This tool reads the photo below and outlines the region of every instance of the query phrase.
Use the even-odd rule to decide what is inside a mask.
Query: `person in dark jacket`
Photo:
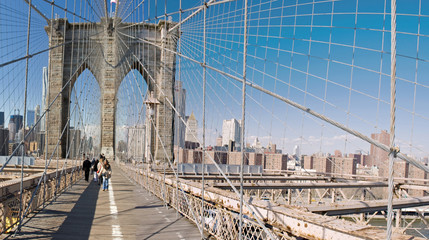
[[[90,175],[93,175],[93,167],[95,163],[95,158],[93,158],[91,162],[91,168]]]
[[[93,167],[94,178],[94,182],[98,182],[98,177],[97,172],[98,168],[97,168],[99,161],[100,160],[96,159],[94,164]]]
[[[90,169],[91,167],[91,161],[90,163],[89,158],[88,159],[87,157],[83,163],[83,167],[82,167],[85,173],[85,179],[88,183]],[[84,153],[84,157],[85,159],[85,155]]]

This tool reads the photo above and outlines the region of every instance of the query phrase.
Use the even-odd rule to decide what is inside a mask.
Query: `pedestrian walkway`
[[[113,171],[109,191],[102,191],[98,183],[81,180],[66,192],[60,195],[57,200],[26,221],[20,234],[14,238],[10,236],[2,236],[8,239],[132,239],[201,239],[198,228],[171,208],[167,209],[160,200],[126,178],[121,170],[112,163]]]

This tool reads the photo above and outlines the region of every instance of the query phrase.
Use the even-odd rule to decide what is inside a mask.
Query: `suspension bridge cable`
[[[24,174],[24,163],[25,159],[24,158],[26,150],[25,145],[24,143],[22,146],[22,150],[21,171],[20,191],[20,195],[19,216],[21,216],[23,209],[23,192],[24,188],[23,184]],[[26,135],[25,134],[25,128],[27,121],[26,117],[27,103],[27,97],[28,75],[28,68],[29,62],[28,58],[26,61],[25,76],[25,80],[24,99],[23,130],[22,136]],[[31,16],[31,8],[32,10],[31,4],[32,0],[30,0],[28,10],[28,16],[27,37],[27,45],[26,50],[27,56],[29,52],[30,38]],[[18,231],[20,231],[22,222],[20,220],[18,227]]]
[[[391,99],[390,110],[390,150],[389,155],[388,178],[388,189],[387,222],[387,233],[386,239],[389,240],[392,238],[392,231],[393,209],[393,205],[394,185],[393,181],[394,163],[398,150],[395,145],[395,130],[396,108],[396,0],[391,0],[391,84],[390,88],[391,92],[390,99]]]
[[[67,122],[62,131],[61,136],[60,135],[55,146],[54,150],[49,158],[49,162],[45,166],[44,172],[39,180],[38,185],[37,183],[36,188],[32,195],[28,204],[27,203],[27,207],[23,213],[23,214],[18,215],[20,216],[19,224],[22,224],[23,219],[26,215],[28,210],[30,207],[35,195],[36,194],[41,183],[42,179],[44,179],[47,172],[48,166],[49,166],[58,147],[62,137],[67,131],[69,122],[70,122],[70,118],[68,118]],[[78,105],[77,102],[76,102],[72,112],[73,113]],[[63,165],[63,169],[62,169],[61,174],[61,176],[64,170],[65,166],[66,165]],[[68,154],[66,155],[66,159],[67,161]],[[58,166],[56,172],[57,174],[58,172]],[[57,187],[58,189],[58,184],[59,180],[57,183]],[[20,232],[20,230],[18,227],[18,232]],[[82,93],[82,91],[80,94],[81,97]],[[22,192],[21,195],[22,197]]]
[[[386,145],[366,136],[365,135],[342,124],[336,121],[318,113],[304,106],[282,96],[266,89],[256,84],[246,81],[247,85],[266,94],[276,98],[294,107],[307,112],[312,115],[341,129],[371,144],[376,146],[384,151],[389,152],[390,150]],[[119,33],[121,34],[147,43],[163,49],[163,50],[171,52],[181,57],[199,64],[217,72],[237,81],[242,82],[242,79],[211,66],[204,64],[192,58],[183,55],[173,50],[163,48],[152,43],[144,39],[138,37],[134,37],[123,33]],[[411,157],[399,153],[398,156],[400,158],[429,173],[429,168],[423,164],[417,161]]]
[[[60,91],[49,104],[47,109],[45,110],[36,124],[43,118],[47,111],[49,111],[51,107],[55,103],[58,98],[68,86],[71,82],[72,79],[71,76],[61,89]],[[12,158],[12,156],[16,153],[18,148],[22,145],[25,140],[30,134],[33,130],[34,130],[35,126],[30,129],[30,130],[25,136],[23,140],[23,141],[20,142],[18,146],[11,154],[11,155],[6,161],[0,169],[0,172],[2,172],[4,168],[9,162]],[[92,51],[83,59],[81,61],[80,65],[74,72],[72,75],[73,77],[79,70],[79,69],[83,64],[89,57],[94,50],[90,50]]]
[[[336,163],[329,159],[330,162],[338,167],[340,167],[340,166],[336,164]],[[309,141],[302,137],[300,138],[304,140],[307,142],[309,142]],[[236,86],[233,82],[233,87],[234,85],[237,89],[240,87]],[[256,103],[260,105],[262,104],[259,103],[255,100],[254,99],[255,103]],[[213,105],[216,103],[213,101],[211,101]],[[211,100],[210,97],[211,96],[207,96],[209,97],[209,100]],[[288,128],[292,131],[293,131],[295,130]],[[253,118],[255,118],[252,115],[250,116]],[[231,94],[227,91],[225,91],[229,94]],[[198,94],[198,91],[195,92]],[[219,101],[222,101],[220,98]],[[215,80],[217,79],[213,77]],[[221,76],[224,77],[225,79],[225,76]],[[189,77],[190,79],[192,78],[190,77]],[[193,77],[196,78],[198,77]],[[253,99],[252,97],[251,99]],[[263,107],[262,105],[261,107]],[[278,120],[280,120],[279,118]],[[269,132],[268,130],[267,132]],[[237,103],[238,105],[238,102]],[[232,113],[231,114],[232,116]]]
[[[246,207],[250,212],[252,216],[254,216],[259,225],[260,225],[271,239],[275,239],[271,232],[268,230],[256,214],[250,207],[246,200],[245,202],[244,200],[244,205],[246,205]],[[213,158],[209,155],[209,158],[213,163],[221,174],[226,180],[233,190],[235,194],[239,197],[240,195],[238,191],[219,166]],[[156,87],[158,87],[161,94],[165,96],[165,94],[162,89],[156,82],[150,74],[148,74],[150,80],[154,82]],[[167,102],[176,113],[180,116],[180,114],[172,103],[170,102],[168,98],[164,98]],[[143,64],[141,63],[139,58],[138,58],[133,54],[137,61],[141,64],[143,68],[145,68]],[[189,128],[182,117],[180,117],[181,121],[183,121],[184,122],[186,127]],[[197,139],[195,136],[193,138]]]
[[[244,7],[244,22],[243,53],[243,72],[242,77],[243,75],[242,94],[242,113],[240,137],[241,147],[241,151],[240,174],[240,208],[239,215],[240,213],[239,222],[239,239],[243,239],[243,203],[244,199],[243,192],[243,172],[245,157],[245,124],[246,102],[246,85],[245,83],[247,74],[246,70],[247,64],[247,42],[248,20],[248,2],[249,1],[245,0]]]
[[[202,124],[203,129],[202,136],[202,152],[203,150],[202,157],[202,172],[201,177],[202,175],[201,186],[202,195],[201,200],[201,228],[204,229],[205,223],[205,219],[204,212],[205,210],[204,205],[205,181],[204,176],[205,178],[205,169],[206,147],[206,69],[207,68],[203,67],[203,89],[202,87],[203,103]],[[203,6],[203,23],[204,21],[203,30],[203,62],[205,65],[206,61],[206,18],[207,6]],[[205,235],[201,235],[202,240],[204,236]]]
[[[164,151],[164,153],[167,158],[167,161],[170,165],[171,163],[168,154],[166,152],[163,142],[162,138],[160,137],[156,126],[152,119],[149,119],[153,125],[153,126],[156,130],[155,132],[157,133],[158,139],[160,142]],[[197,222],[197,219],[194,212],[191,208],[191,211],[194,217],[196,224]],[[184,195],[186,200],[188,203],[189,205],[189,200],[188,200],[186,195]],[[198,229],[199,228],[201,233],[203,232],[197,223]],[[177,175],[177,174],[174,170],[174,168],[172,168],[174,173]],[[127,44],[120,38],[125,45]],[[159,85],[156,82],[154,83],[157,85]],[[179,181],[179,185],[181,185],[180,183]],[[127,47],[129,48],[128,45]],[[181,186],[180,188],[182,188]],[[165,177],[165,174],[164,175]]]

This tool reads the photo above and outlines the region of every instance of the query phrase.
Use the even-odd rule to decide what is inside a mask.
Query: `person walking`
[[[98,166],[99,160],[97,160],[99,159],[95,160],[95,162],[93,166],[94,182],[98,182],[98,176],[97,172],[98,170]]]
[[[82,169],[84,170],[85,175],[85,179],[88,183],[90,169],[91,167],[91,163],[87,157],[83,163]],[[85,153],[84,156],[85,158]]]
[[[93,175],[94,166],[95,162],[95,159],[94,156],[91,162],[91,168],[90,175]]]
[[[111,167],[109,163],[106,158],[104,163],[104,167],[105,171],[103,177],[103,191],[107,191],[109,186],[109,180],[111,176]]]
[[[105,171],[104,166],[105,157],[104,159],[101,155],[101,157],[98,164],[97,169],[98,185],[101,185],[103,182],[103,177],[102,177]]]

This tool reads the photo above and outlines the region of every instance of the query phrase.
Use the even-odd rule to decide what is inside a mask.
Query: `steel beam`
[[[16,178],[18,179],[13,179],[8,181],[0,182],[0,199],[2,199],[14,193],[19,192],[20,188],[20,183],[21,179]],[[38,183],[41,176],[42,178],[43,172],[39,172],[39,173],[26,177],[23,180],[23,185],[24,189],[29,189],[27,188],[35,187]],[[56,177],[56,171],[54,170],[50,170],[46,175],[46,180],[48,181]],[[66,174],[70,173],[76,169],[75,167],[70,167],[65,169],[64,170],[64,174]],[[62,171],[63,170],[59,169],[58,172]]]
[[[21,171],[21,169],[17,168],[6,168],[1,172],[4,173],[20,173]],[[26,173],[31,173],[29,174],[42,172],[45,170],[43,169],[32,169],[24,168],[23,172],[24,171]]]
[[[319,181],[317,180],[331,181],[332,179],[333,178],[327,177],[297,176],[285,177],[287,176],[245,176],[242,178],[246,181]],[[200,180],[202,179],[201,175],[190,175],[186,176],[180,176],[178,177],[182,179],[193,180]],[[217,176],[208,175],[204,176],[205,181],[206,180],[214,180],[219,181],[224,180],[226,179],[222,176]],[[240,176],[229,176],[228,178],[231,180],[240,180]]]
[[[270,202],[264,201],[252,200],[245,196],[245,201],[249,202],[251,210],[257,214],[259,218],[276,229],[280,229],[281,231],[288,232],[296,236],[311,239],[384,239],[386,236],[386,232],[379,228],[371,226],[359,224],[328,216],[323,216],[313,213],[307,211],[303,208],[296,207],[274,206]],[[205,188],[205,199],[228,210],[238,212],[240,200],[235,193],[212,187]],[[201,197],[201,187],[199,183],[188,181],[190,180],[179,179],[181,190],[197,197]],[[150,172],[149,173],[133,168],[127,168],[126,171],[140,171],[139,174],[146,175],[148,178],[157,179],[157,181],[165,181],[166,184],[175,187],[177,183],[175,178],[163,178],[161,174]],[[393,236],[399,239],[417,239],[411,236],[399,234]],[[244,206],[243,213],[249,216],[251,211]]]
[[[351,188],[374,187],[386,187],[389,185],[384,182],[357,182],[343,183],[339,183],[333,182],[335,183],[247,183],[243,185],[244,189],[281,189],[285,190],[290,189],[320,189],[347,188]],[[224,183],[215,183],[211,186],[222,189],[229,189],[232,187],[228,184]],[[235,187],[239,186],[239,184],[234,184]]]
[[[379,211],[387,211],[387,200],[374,200],[372,201],[354,201],[347,203],[349,204],[342,205],[338,203],[330,205],[324,206],[311,206],[307,207],[308,210],[314,213],[322,214],[330,216],[334,216],[352,214],[365,213],[369,213]],[[395,199],[393,202],[393,209],[399,209],[416,207],[429,205],[429,197],[420,197],[418,198],[413,198]]]
[[[401,190],[402,189],[405,189],[420,190],[429,192],[429,186],[417,185],[400,185]]]

